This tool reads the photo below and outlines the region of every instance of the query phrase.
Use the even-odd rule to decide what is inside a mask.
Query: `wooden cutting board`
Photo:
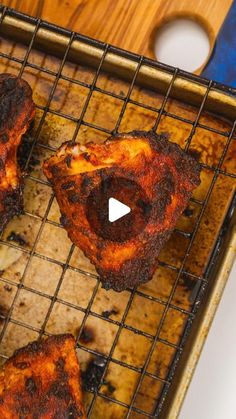
[[[179,16],[188,16],[201,22],[206,28],[209,34],[211,44],[211,48],[213,48],[217,35],[222,25],[231,5],[234,0],[53,0],[3,0],[1,3],[22,12],[39,17],[58,25],[71,29],[131,51],[154,58],[153,45],[154,36],[157,29],[160,26],[167,20]]]

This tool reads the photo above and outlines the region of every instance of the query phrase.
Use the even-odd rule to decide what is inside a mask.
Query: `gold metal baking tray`
[[[25,137],[20,160],[28,175],[25,181],[25,213],[11,221],[2,235],[0,247],[0,303],[1,309],[0,355],[2,362],[17,348],[44,334],[71,332],[77,337],[78,354],[83,372],[86,405],[89,418],[128,418],[160,417],[173,419],[177,416],[226,282],[235,254],[235,225],[234,220],[236,172],[236,136],[235,132],[236,98],[232,89],[88,38],[2,7],[0,31],[1,35],[0,71],[18,74],[30,82],[37,107],[35,122],[29,134]],[[60,213],[50,187],[42,173],[41,164],[64,140],[73,139],[82,143],[89,141],[104,141],[113,130],[128,131],[135,129],[149,130],[155,128],[158,133],[168,133],[170,139],[198,157],[202,166],[201,182],[160,257],[160,264],[152,280],[135,290],[128,290],[120,294],[102,290],[94,268],[79,250],[71,244],[59,222]]]

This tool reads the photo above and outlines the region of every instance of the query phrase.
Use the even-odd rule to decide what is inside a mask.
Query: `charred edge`
[[[10,92],[10,91],[15,89],[17,86],[17,78],[13,77],[9,77],[9,78],[4,79],[2,82],[3,89],[8,92]]]
[[[62,213],[61,217],[60,218],[60,222],[63,227],[68,228],[71,226],[71,223],[69,219],[66,215]]]
[[[164,133],[158,134],[154,131],[153,130],[147,131],[143,131],[133,130],[133,131],[121,133],[115,135],[108,138],[109,141],[113,139],[114,137],[117,139],[128,139],[130,136],[130,139],[139,138],[141,139],[144,138],[149,141],[153,141],[155,145],[158,141],[163,143],[164,144],[168,144],[168,134]],[[181,150],[181,148],[175,143],[170,142],[170,144],[175,145]]]
[[[199,161],[201,156],[201,152],[193,148],[191,148],[190,150],[189,148],[188,155],[189,155],[197,161]]]
[[[129,260],[122,264],[122,268],[119,272],[115,272],[105,271],[101,269],[97,268],[97,271],[101,278],[102,283],[102,287],[107,290],[112,289],[118,292],[120,292],[130,287],[133,287],[141,283],[145,283],[150,280],[153,274],[154,266],[156,267],[157,263],[155,264],[148,259],[138,259],[133,260]]]
[[[106,140],[111,142],[114,138],[117,139],[126,139],[143,138],[149,141],[151,147],[155,150],[161,151],[165,154],[169,154],[172,151],[176,152],[182,162],[182,165],[187,162],[193,166],[195,176],[199,176],[201,169],[201,167],[197,160],[198,160],[199,156],[192,156],[191,153],[185,153],[178,144],[174,143],[175,142],[168,141],[166,134],[160,134],[160,135],[153,131],[134,131],[136,130],[126,133],[121,133],[110,137]]]
[[[14,363],[14,358],[22,354],[24,355],[29,354],[34,354],[36,355],[42,351],[46,350],[50,350],[55,345],[61,346],[62,345],[68,340],[75,345],[75,341],[74,337],[70,334],[66,334],[62,335],[57,335],[51,336],[46,339],[42,339],[38,341],[35,341],[30,343],[26,346],[15,351],[15,352],[12,358],[11,358]],[[17,363],[17,358],[16,361]]]

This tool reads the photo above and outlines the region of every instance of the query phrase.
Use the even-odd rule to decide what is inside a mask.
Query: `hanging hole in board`
[[[199,19],[193,19],[186,16],[177,16],[176,18],[172,17],[164,22],[157,29],[153,37],[154,45],[153,45],[155,57],[159,61],[181,69],[186,71],[199,73],[207,63],[212,49],[212,30]]]

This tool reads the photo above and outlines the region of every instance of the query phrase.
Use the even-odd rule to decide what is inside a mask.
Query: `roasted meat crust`
[[[21,418],[28,419],[76,419],[78,418],[85,419],[86,417],[82,403],[82,398],[80,382],[80,374],[78,362],[75,351],[75,341],[72,335],[56,335],[46,339],[28,344],[27,346],[16,351],[14,355],[7,361],[0,372],[0,415],[1,419],[17,419]]]
[[[30,122],[34,116],[35,108],[32,98],[32,91],[27,82],[10,74],[0,74],[0,232],[12,217],[21,213],[23,208],[23,195],[22,191],[23,187],[21,173],[17,163],[17,151],[20,144],[22,136],[28,128]]]
[[[169,141],[164,137],[152,132],[134,132],[111,136],[104,144],[88,143],[85,147],[78,144],[65,143],[60,148],[57,153],[44,163],[44,173],[52,184],[62,214],[61,221],[72,241],[79,246],[95,266],[105,288],[112,288],[117,291],[148,281],[152,276],[158,263],[157,258],[161,249],[169,237],[178,219],[188,202],[192,192],[200,183],[200,165],[189,155],[182,151],[178,145]],[[144,191],[150,204],[148,220],[145,227],[138,235],[120,243],[109,239],[105,240],[93,230],[86,216],[87,210],[86,206],[88,198],[94,189],[107,179],[112,177],[122,177],[137,183]]]

